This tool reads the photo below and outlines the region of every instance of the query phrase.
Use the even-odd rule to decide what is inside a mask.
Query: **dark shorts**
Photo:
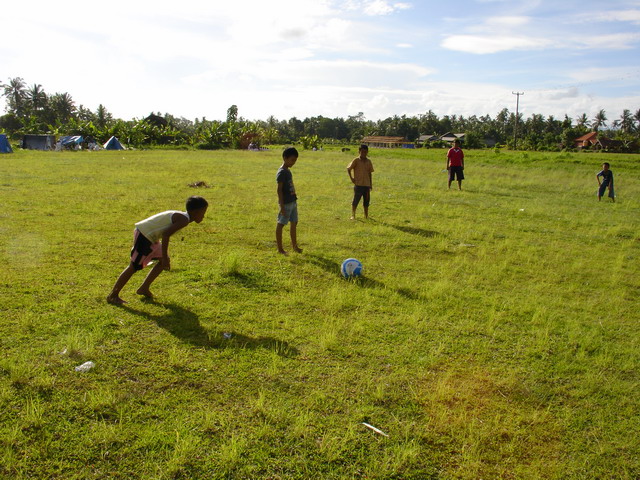
[[[452,181],[457,178],[458,182],[464,179],[464,175],[463,171],[464,167],[460,166],[450,166],[449,169],[449,181]]]
[[[131,264],[136,271],[141,270],[154,260],[162,257],[162,248],[160,242],[153,243],[136,228],[134,231],[134,240],[131,252]]]
[[[609,184],[604,182],[599,186],[598,196],[600,197],[604,196],[609,186]],[[611,198],[615,198],[613,185],[611,185],[608,196]]]
[[[367,186],[357,186],[357,184],[354,188],[354,197],[352,202],[352,206],[357,207],[359,203],[361,198],[363,198],[363,203],[364,207],[369,207],[370,203],[370,194],[371,188]]]

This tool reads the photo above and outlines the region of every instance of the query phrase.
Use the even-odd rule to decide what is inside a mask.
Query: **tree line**
[[[357,143],[369,135],[404,137],[408,142],[417,142],[421,135],[440,136],[449,132],[465,134],[464,144],[468,148],[481,148],[489,142],[509,147],[527,150],[555,150],[573,147],[575,139],[591,131],[599,132],[600,136],[616,141],[617,148],[622,151],[638,151],[640,143],[640,110],[624,109],[619,117],[610,119],[602,109],[591,119],[584,113],[574,120],[568,116],[558,119],[551,115],[533,114],[526,119],[504,108],[493,117],[489,115],[479,116],[445,115],[440,117],[431,110],[416,116],[397,115],[379,120],[367,120],[362,112],[352,116],[331,118],[320,116],[280,120],[271,115],[265,120],[248,120],[239,116],[237,106],[233,105],[226,111],[226,120],[209,120],[203,117],[191,120],[169,114],[153,113],[145,117],[130,120],[116,119],[101,103],[94,112],[82,105],[77,106],[69,93],[47,94],[40,84],[27,85],[21,77],[15,77],[0,85],[6,104],[6,114],[0,117],[0,129],[16,140],[25,134],[81,135],[103,143],[113,135],[130,146],[139,148],[159,146],[209,149],[230,148],[246,148],[251,145],[260,146],[275,144],[300,144],[305,148],[319,147],[323,144]],[[443,146],[438,140],[424,144],[426,146]]]

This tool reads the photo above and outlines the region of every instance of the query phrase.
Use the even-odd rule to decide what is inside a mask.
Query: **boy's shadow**
[[[177,304],[166,302],[150,302],[154,305],[164,308],[167,312],[157,315],[136,309],[124,304],[120,307],[133,314],[156,322],[158,326],[164,329],[177,338],[192,345],[209,349],[240,348],[254,349],[261,348],[272,350],[279,355],[285,357],[294,357],[300,354],[298,350],[286,342],[269,337],[263,337],[253,338],[236,332],[208,331],[200,324],[198,316],[191,311]]]
[[[341,264],[321,256],[312,254],[305,254],[305,258],[309,260],[311,263],[336,276],[342,278],[341,269]],[[388,287],[383,282],[364,276],[363,276],[352,279],[345,279],[345,280],[361,287],[368,288],[387,289]],[[400,288],[398,289],[393,290],[407,299],[418,300],[422,298],[417,294],[405,288]]]

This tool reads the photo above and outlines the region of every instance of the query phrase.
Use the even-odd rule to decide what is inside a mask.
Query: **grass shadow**
[[[300,353],[296,348],[284,341],[269,337],[262,337],[254,338],[235,332],[209,331],[202,326],[197,315],[193,312],[177,304],[166,302],[148,302],[167,310],[164,314],[154,314],[133,308],[127,305],[120,305],[121,308],[135,315],[154,321],[157,325],[184,342],[195,346],[210,349],[235,348],[254,349],[262,348],[273,351],[283,357],[295,357]]]
[[[406,233],[427,238],[431,238],[439,235],[439,232],[414,227],[399,225],[383,222],[378,222],[382,225],[393,228],[404,233]]]
[[[363,288],[382,289],[389,289],[408,299],[415,300],[419,300],[423,297],[408,289],[404,288],[392,289],[382,282],[366,276],[362,276],[351,279],[344,279],[344,281],[349,282],[355,285]],[[341,263],[329,259],[316,254],[305,254],[303,258],[307,260],[310,263],[319,267],[327,272],[340,278],[343,278],[341,272]]]
[[[233,271],[234,272],[225,273],[221,275],[219,284],[234,284],[238,286],[262,292],[274,291],[274,286],[268,282],[264,275],[257,273],[248,273]]]

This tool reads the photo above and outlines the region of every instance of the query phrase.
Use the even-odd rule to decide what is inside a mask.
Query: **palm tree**
[[[71,96],[67,93],[57,93],[51,97],[50,102],[50,106],[56,118],[62,122],[65,123],[69,121],[69,119],[73,117],[76,111],[75,104]]]
[[[607,119],[605,111],[602,108],[596,115],[593,120],[592,127],[593,131],[597,132],[598,131],[600,127],[602,127],[606,126],[606,123]]]
[[[103,129],[111,123],[113,119],[112,114],[107,111],[106,106],[105,108],[101,103],[96,110],[95,119],[96,124],[99,128]]]
[[[27,97],[29,101],[32,113],[36,113],[42,110],[46,106],[47,100],[47,96],[40,84],[35,84],[27,91]]]
[[[615,125],[620,127],[621,131],[624,133],[630,133],[633,129],[634,123],[634,119],[629,109],[624,109],[622,114],[620,118],[614,122],[617,124]]]
[[[581,128],[579,127],[583,127],[587,128],[590,126],[590,122],[586,113],[581,114],[576,120],[576,127]]]
[[[17,78],[10,79],[8,84],[0,85],[3,89],[3,96],[6,96],[8,111],[18,116],[22,116],[24,113],[26,98],[27,100],[26,84],[22,78],[16,77]]]

